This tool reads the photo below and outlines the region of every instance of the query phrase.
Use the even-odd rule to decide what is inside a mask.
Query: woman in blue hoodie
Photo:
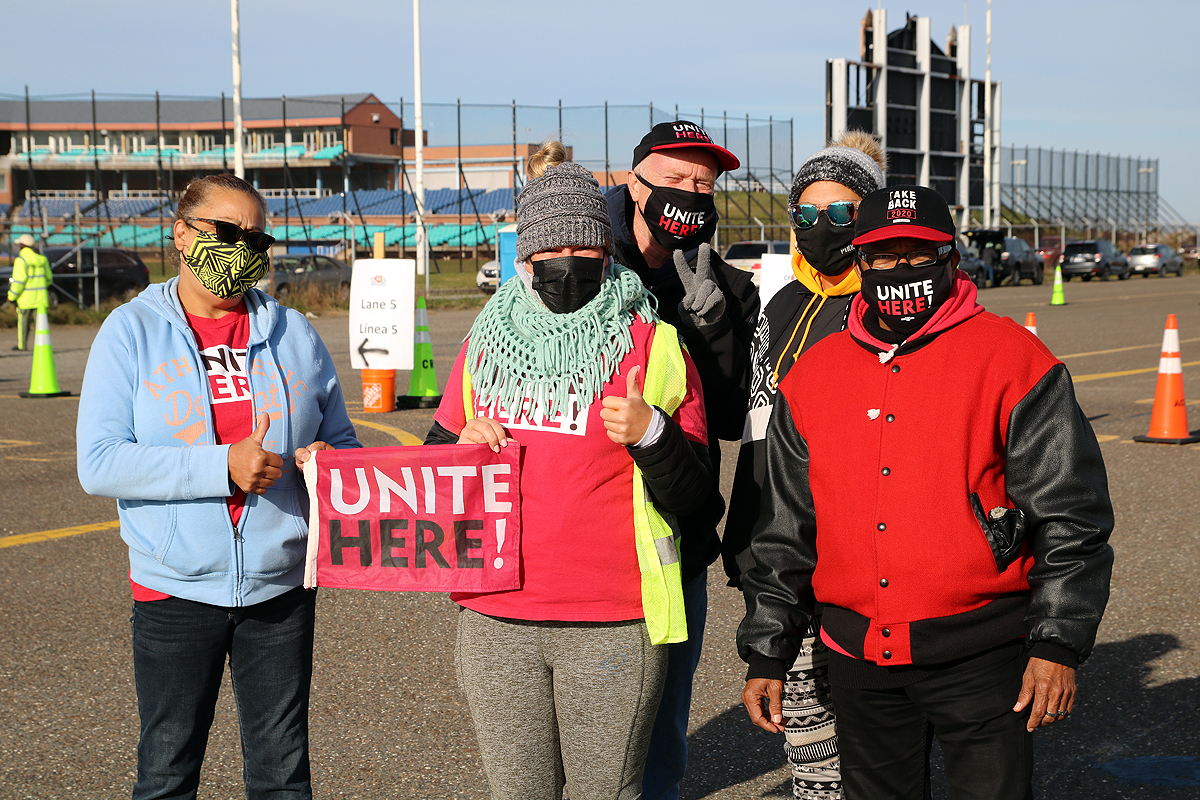
[[[92,345],[81,393],[77,431],[78,473],[87,492],[117,498],[122,537],[129,547],[134,667],[141,727],[134,799],[194,796],[227,657],[240,721],[247,798],[311,798],[307,720],[312,661],[315,593],[301,588],[307,533],[307,497],[295,466],[313,450],[358,447],[329,351],[302,315],[252,287],[266,271],[272,238],[264,232],[266,205],[254,187],[231,175],[215,175],[191,182],[179,204],[172,232],[179,277],[152,286],[108,317]]]

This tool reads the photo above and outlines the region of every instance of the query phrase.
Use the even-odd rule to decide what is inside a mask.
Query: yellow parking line
[[[351,417],[351,420],[357,425],[361,425],[388,433],[398,440],[402,445],[411,446],[419,446],[423,444],[423,440],[408,432],[396,427],[383,424],[358,418]]]
[[[97,531],[119,528],[119,521],[114,520],[108,522],[96,523],[40,532],[0,537],[0,548],[43,541]]]
[[[1157,372],[1158,368],[1157,367],[1093,374],[1078,376],[1073,376],[1073,382],[1076,383],[1094,380],[1140,374],[1151,372]],[[1200,365],[1200,361],[1194,361],[1182,364],[1181,366],[1186,367]]]
[[[1087,352],[1057,356],[1059,359],[1073,358],[1097,355],[1117,353],[1140,349],[1161,348],[1161,341],[1159,343],[1126,347],[1104,350]],[[1200,337],[1182,340],[1180,344],[1200,342]]]

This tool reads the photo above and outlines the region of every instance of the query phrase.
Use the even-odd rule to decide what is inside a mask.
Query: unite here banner
[[[318,451],[305,463],[304,476],[310,499],[309,535],[304,585],[387,591],[487,592],[520,589],[520,519],[519,486],[520,446],[513,442],[496,454],[487,445],[465,444]]]

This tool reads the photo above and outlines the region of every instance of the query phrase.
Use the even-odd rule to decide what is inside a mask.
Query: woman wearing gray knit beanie
[[[749,556],[750,534],[757,518],[766,466],[765,438],[777,387],[797,358],[821,338],[846,329],[851,299],[859,292],[860,282],[854,267],[855,248],[851,245],[858,203],[866,195],[884,186],[885,157],[874,135],[850,130],[805,161],[795,176],[787,206],[796,244],[791,260],[796,279],[776,293],[761,314],[751,348],[752,359],[751,398],[730,501],[724,538],[725,567],[733,585],[738,585]],[[786,753],[792,770],[794,796],[806,800],[835,800],[842,797],[835,721],[828,678],[829,651],[819,637],[820,613],[819,608],[782,685],[774,680],[776,695],[771,696],[764,677],[748,682],[746,693],[770,696],[773,709],[780,708]]]
[[[639,796],[649,739],[666,670],[666,643],[686,639],[678,556],[669,517],[697,510],[712,491],[703,403],[698,376],[674,329],[658,320],[653,300],[635,274],[609,259],[612,237],[605,201],[591,172],[567,160],[563,145],[552,141],[530,159],[530,179],[518,197],[517,279],[504,283],[479,314],[449,376],[448,388],[425,443],[521,447],[521,589],[506,592],[450,594],[459,606],[456,670],[471,713],[492,798],[559,799],[565,786],[572,800],[631,798]]]

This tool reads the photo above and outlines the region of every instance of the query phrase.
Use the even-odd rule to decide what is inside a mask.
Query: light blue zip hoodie
[[[348,416],[332,359],[324,344],[302,315],[254,288],[245,295],[250,325],[248,359],[255,414],[266,412],[271,420],[262,448],[283,455],[283,474],[264,495],[249,494],[236,530],[225,502],[235,488],[228,473],[228,445],[215,445],[207,381],[196,340],[177,297],[177,278],[152,286],[108,317],[92,344],[80,397],[77,431],[78,475],[87,493],[117,498],[122,537],[129,547],[132,579],[143,586],[178,597],[224,607],[240,607],[263,602],[302,584],[307,535],[307,495],[291,457],[296,449],[322,440],[339,449],[360,446]]]

